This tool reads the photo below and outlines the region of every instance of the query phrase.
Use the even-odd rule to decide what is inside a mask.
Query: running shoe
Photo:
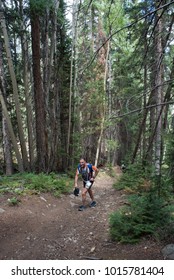
[[[91,202],[90,207],[95,207],[96,205],[96,201],[92,201],[92,204]]]
[[[85,206],[83,205],[81,205],[78,210],[81,211],[85,210]]]

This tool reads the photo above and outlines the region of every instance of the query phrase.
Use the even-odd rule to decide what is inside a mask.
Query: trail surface
[[[112,241],[109,235],[109,215],[123,205],[125,200],[125,196],[123,192],[113,189],[113,178],[101,171],[97,177],[93,188],[97,205],[95,208],[88,207],[82,212],[78,211],[78,208],[81,203],[81,197],[75,197],[72,193],[60,196],[62,198],[56,198],[50,194],[45,194],[26,196],[22,196],[19,206],[10,207],[7,202],[9,195],[0,196],[0,208],[3,210],[0,214],[0,259],[30,260],[55,259],[64,260],[68,259],[73,260],[88,259],[125,260],[138,260],[163,259],[161,252],[162,246],[150,238],[142,239],[140,243],[136,244],[121,244]],[[86,203],[90,203],[89,196]]]

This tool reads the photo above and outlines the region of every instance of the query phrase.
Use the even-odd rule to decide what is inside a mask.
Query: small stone
[[[95,250],[95,246],[91,248],[90,252],[94,252]]]
[[[170,244],[166,245],[162,250],[162,253],[164,257],[164,259],[173,260],[174,260],[174,244]]]

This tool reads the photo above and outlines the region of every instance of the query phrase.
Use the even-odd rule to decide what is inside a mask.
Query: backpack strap
[[[92,164],[87,163],[89,164],[87,164],[89,175],[89,179],[93,178],[92,177],[93,171]]]
[[[79,173],[80,173],[80,168],[81,170],[80,165],[79,163],[77,168]]]
[[[82,169],[79,163],[77,168],[80,175],[81,173],[82,175],[82,177],[85,181],[90,180],[90,179],[92,176],[93,171],[92,166],[91,164],[87,163],[86,164],[85,169]]]

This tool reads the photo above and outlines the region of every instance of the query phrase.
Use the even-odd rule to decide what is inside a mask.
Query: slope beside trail
[[[150,238],[142,239],[140,243],[136,244],[120,244],[111,240],[109,233],[109,215],[118,209],[124,204],[125,196],[123,192],[115,190],[112,186],[115,179],[111,177],[105,172],[101,171],[97,177],[93,188],[97,205],[95,208],[88,207],[82,212],[78,211],[78,208],[81,203],[81,196],[75,197],[72,193],[63,195],[59,198],[56,198],[50,194],[46,193],[38,195],[22,196],[19,206],[12,207],[8,205],[7,200],[10,196],[6,194],[0,197],[0,208],[4,210],[0,214],[0,223],[1,227],[0,242],[0,259],[31,260],[53,259],[66,260],[100,259],[113,260],[133,260],[137,259],[142,260],[159,259],[163,259],[161,252],[161,245]],[[87,195],[87,205],[91,202]],[[114,171],[120,173],[117,167]]]

